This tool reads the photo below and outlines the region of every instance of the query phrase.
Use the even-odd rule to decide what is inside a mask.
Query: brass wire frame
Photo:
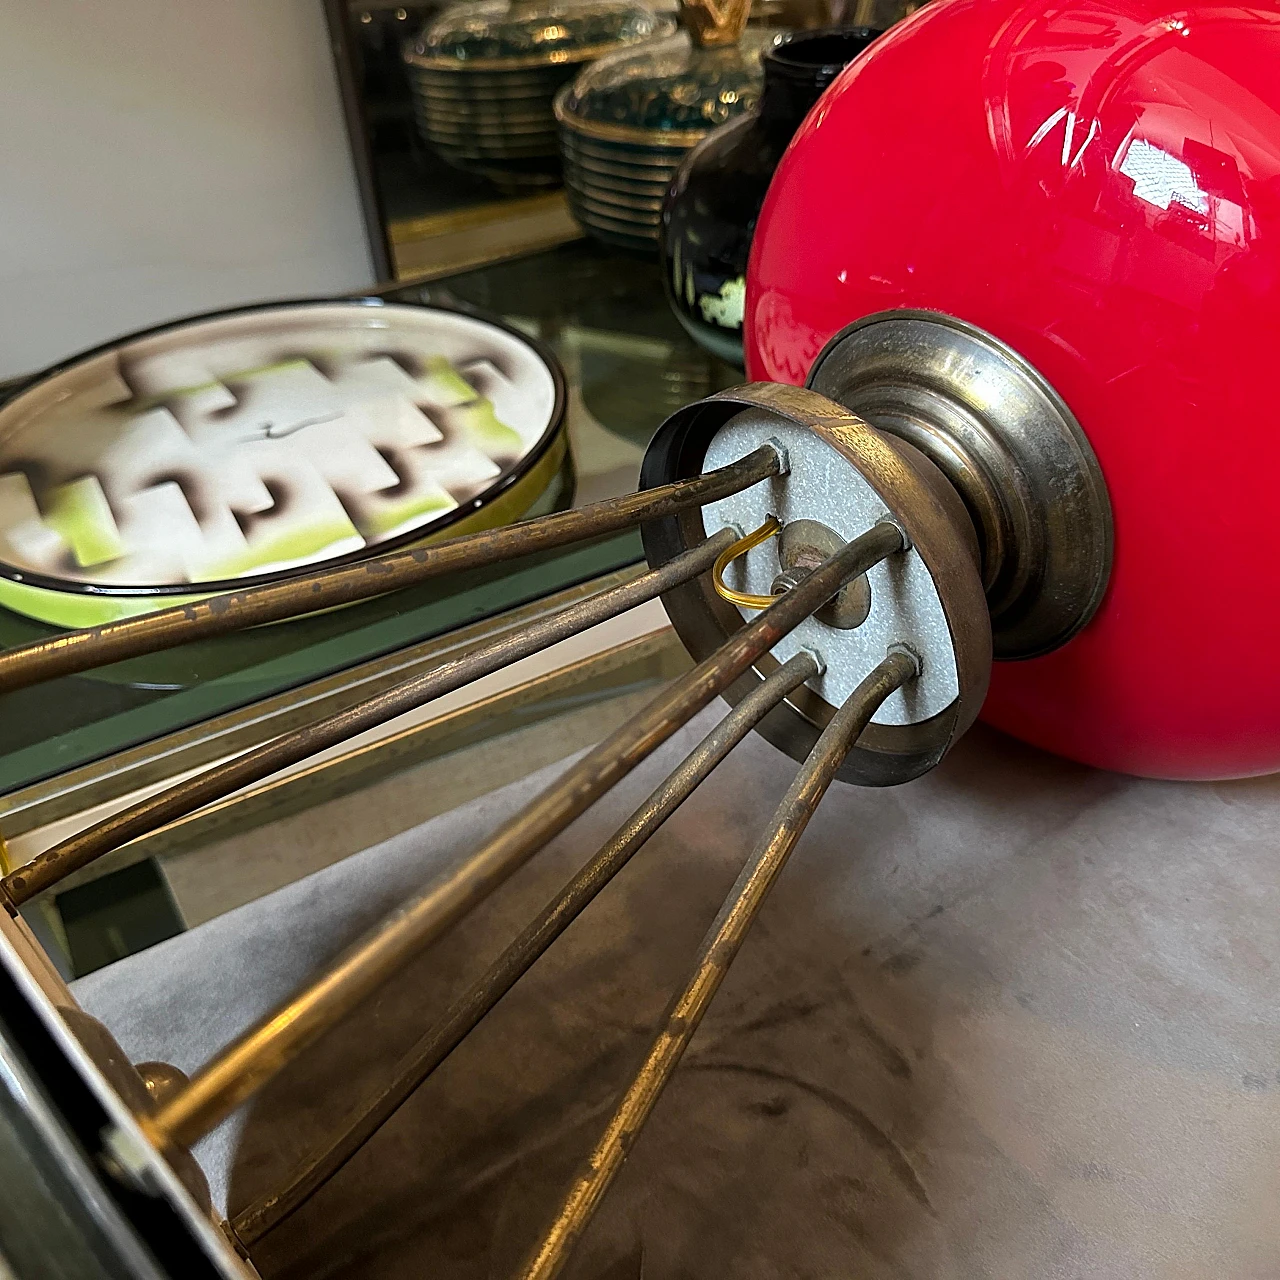
[[[641,848],[646,841],[764,716],[807,680],[821,673],[820,663],[805,652],[789,660],[733,708],[530,923],[462,997],[396,1064],[390,1085],[354,1109],[339,1134],[299,1163],[283,1186],[235,1214],[231,1225],[239,1241],[247,1247],[266,1235],[327,1183],[436,1069]]]
[[[784,471],[779,452],[767,444],[729,466],[699,476],[538,518],[430,544],[412,546],[315,573],[249,587],[136,617],[73,631],[0,652],[0,693],[206,638],[353,603],[456,572],[567,545],[655,520],[715,501]]]
[[[345,951],[329,968],[249,1029],[138,1120],[148,1138],[171,1157],[219,1123],[285,1065],[484,899],[557,834],[850,581],[906,546],[901,530],[888,519],[851,541],[776,598],[730,593],[721,580],[726,563],[779,531],[774,517],[736,542],[728,528],[630,583],[599,593],[528,628],[198,775],[88,829],[0,880],[0,898],[10,910],[116,846],[231,791],[712,570],[716,591],[761,613],[570,768],[462,863],[443,872]],[[574,541],[707,504],[784,471],[779,451],[766,445],[726,468],[603,503],[230,595],[57,638],[0,655],[0,691],[215,634],[376,595],[439,574]],[[677,807],[769,712],[821,670],[820,659],[804,651],[778,668],[729,713],[398,1065],[391,1087],[359,1109],[336,1138],[302,1164],[283,1188],[236,1215],[230,1234],[243,1248],[261,1238],[327,1182],[504,995]],[[583,1175],[524,1273],[526,1280],[549,1280],[563,1265],[676,1064],[772,884],[845,756],[884,699],[918,672],[909,654],[894,652],[862,683],[822,733],[708,935],[691,979]],[[119,1156],[117,1173],[128,1177],[127,1135],[108,1130],[105,1143]]]
[[[540,849],[823,604],[848,580],[904,547],[900,528],[885,521],[842,547],[720,647],[569,768],[539,796],[503,824],[467,861],[445,870],[340,955],[329,968],[289,1000],[267,1014],[211,1060],[141,1124],[160,1148],[189,1144],[214,1127],[300,1053],[495,890]]]
[[[639,605],[704,571],[719,548],[727,543],[732,533],[727,529],[685,555],[624,585],[603,591],[424,674],[410,678],[347,709],[280,736],[127,807],[56,844],[0,879],[0,893],[17,907],[125,843],[350,738],[488,675],[566,638]]]
[[[624,1094],[610,1122],[567,1195],[554,1222],[520,1273],[520,1280],[552,1280],[559,1273],[612,1182],[697,1029],[750,928],[850,748],[885,699],[918,673],[918,662],[904,651],[893,651],[858,686],[827,725],[781,801],[770,826],[748,858],[704,940],[685,986],[673,1001],[644,1062]]]

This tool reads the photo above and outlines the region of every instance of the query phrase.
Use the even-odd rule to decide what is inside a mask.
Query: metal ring
[[[777,416],[778,424],[808,428],[841,454],[874,488],[927,567],[939,593],[956,662],[961,696],[931,718],[912,724],[872,724],[862,734],[840,770],[841,780],[864,785],[892,785],[912,779],[936,765],[954,740],[973,722],[985,694],[991,665],[990,623],[978,569],[978,544],[962,501],[942,473],[911,445],[877,431],[843,407],[812,391],[778,384],[752,384],[719,393],[675,413],[660,429],[646,453],[641,475],[642,488],[702,472],[709,444],[723,426],[744,410]],[[744,624],[742,615],[714,590],[709,575],[663,595],[663,602],[678,634],[696,660],[704,658]],[[806,686],[794,692],[759,725],[758,732],[797,760],[805,758],[837,708]],[[646,522],[641,531],[650,564],[660,564],[705,539],[708,532],[701,509],[690,516]],[[779,665],[770,653],[724,694],[734,704]]]

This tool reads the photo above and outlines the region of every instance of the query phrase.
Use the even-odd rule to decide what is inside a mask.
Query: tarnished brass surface
[[[913,445],[936,465],[963,499],[980,541],[984,587],[992,620],[995,657],[1006,659],[1032,658],[1061,646],[1087,624],[1100,604],[1110,576],[1113,553],[1113,520],[1106,483],[1090,442],[1066,404],[1034,367],[993,335],[944,313],[903,309],[867,316],[834,335],[814,361],[806,384],[864,417],[876,428]]]
[[[157,1092],[153,1086],[163,1078],[187,1080],[178,1069],[163,1063],[150,1063],[134,1066],[112,1033],[104,1024],[75,1005],[58,1006],[58,1013],[124,1103],[142,1120],[152,1112],[157,1102]],[[184,1145],[172,1144],[163,1152],[171,1168],[205,1213],[212,1213],[212,1201],[207,1180],[199,1164]]]
[[[892,652],[858,687],[831,719],[781,802],[772,825],[749,858],[705,938],[688,981],[671,1006],[665,1022],[638,1073],[565,1200],[554,1223],[521,1274],[523,1280],[552,1280],[560,1271],[604,1195],[679,1062],[772,887],[852,745],[885,699],[918,673],[914,660],[904,652]]]
[[[727,530],[690,553],[625,584],[600,593],[473,652],[395,686],[355,706],[287,734],[147,798],[66,839],[4,877],[0,889],[18,906],[120,845],[278,771],[507,666],[598,623],[622,613],[705,571],[733,537]]]
[[[782,463],[774,450],[765,447],[729,466],[693,479],[425,546],[411,547],[313,574],[247,588],[130,619],[74,631],[0,653],[0,693],[208,637],[356,602],[441,576],[615,532],[713,501],[778,473]]]
[[[820,671],[816,660],[805,653],[794,657],[733,708],[507,948],[434,1028],[421,1038],[397,1063],[391,1084],[354,1111],[344,1129],[322,1149],[313,1153],[296,1169],[282,1188],[244,1208],[231,1225],[241,1245],[252,1246],[325,1185],[399,1108],[591,902],[651,836],[762,718],[790,692]]]
[[[441,875],[344,952],[315,982],[257,1023],[193,1077],[191,1084],[163,1105],[148,1124],[151,1137],[161,1145],[190,1142],[220,1122],[317,1037],[339,1021],[405,963],[491,893],[551,838],[563,829],[824,602],[844,583],[903,547],[902,533],[895,524],[881,523],[848,544],[753,621],[570,768],[552,786],[496,832],[474,855]]]
[[[153,1105],[158,1105],[189,1082],[187,1075],[178,1068],[166,1062],[158,1061],[146,1061],[135,1064],[135,1068],[141,1078]]]
[[[51,843],[32,849],[28,834],[57,821],[85,813],[184,774],[190,773],[262,744],[313,721],[335,714],[410,678],[536,622],[599,591],[633,580],[645,570],[644,564],[628,566],[447,631],[289,690],[214,716],[190,726],[0,796],[0,829],[8,840],[10,863],[0,866],[0,874],[7,874]]]
[[[940,597],[955,656],[961,694],[951,706],[914,725],[869,725],[841,767],[840,780],[866,785],[897,785],[932,769],[976,717],[986,693],[991,670],[991,627],[978,566],[978,543],[964,505],[941,471],[909,443],[877,430],[852,411],[812,390],[774,383],[755,383],[723,391],[682,409],[668,419],[650,445],[642,472],[642,484],[660,484],[701,471],[708,445],[720,427],[743,409],[762,411],[812,432],[844,456],[880,496],[925,564]],[[706,580],[693,580],[664,596],[664,605],[680,637],[695,659],[705,656],[743,623],[739,611],[720,598]],[[760,733],[798,760],[805,759],[836,708],[812,689],[801,689],[761,724]],[[664,521],[647,523],[642,532],[649,563],[661,563],[707,536],[701,510],[690,510]],[[726,696],[732,702],[773,669],[774,658],[766,655]]]
[[[502,786],[576,750],[585,749],[618,726],[660,687],[694,666],[673,631],[659,628],[536,672],[496,690],[459,699],[437,700],[425,715],[410,715],[398,722],[265,779],[129,841],[59,883],[54,893],[40,894],[28,907],[47,916],[61,892],[152,857],[157,858],[181,912],[192,927],[251,901],[408,828]],[[252,851],[266,824],[290,849],[285,861],[259,861]],[[333,825],[318,819],[317,812],[332,812]]]

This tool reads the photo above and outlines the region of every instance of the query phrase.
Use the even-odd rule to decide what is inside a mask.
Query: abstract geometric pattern
[[[410,530],[477,496],[525,451],[520,434],[499,419],[492,400],[514,390],[503,371],[483,357],[455,367],[443,356],[417,358],[365,352],[315,351],[221,376],[180,349],[132,370],[122,357],[119,375],[130,394],[61,428],[58,439],[32,456],[22,453],[21,436],[0,454],[0,559],[31,571],[90,582],[132,584],[203,582],[268,571],[344,554]]]

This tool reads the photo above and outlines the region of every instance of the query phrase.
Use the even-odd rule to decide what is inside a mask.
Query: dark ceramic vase
[[[850,61],[867,48],[880,32],[866,26],[791,33],[763,54],[764,86],[758,110],[716,129],[685,157],[662,204],[660,240],[664,282],[669,301],[682,325],[699,344],[718,357],[742,368],[742,329],[747,261],[754,228],[771,178],[793,134],[829,84]]]

